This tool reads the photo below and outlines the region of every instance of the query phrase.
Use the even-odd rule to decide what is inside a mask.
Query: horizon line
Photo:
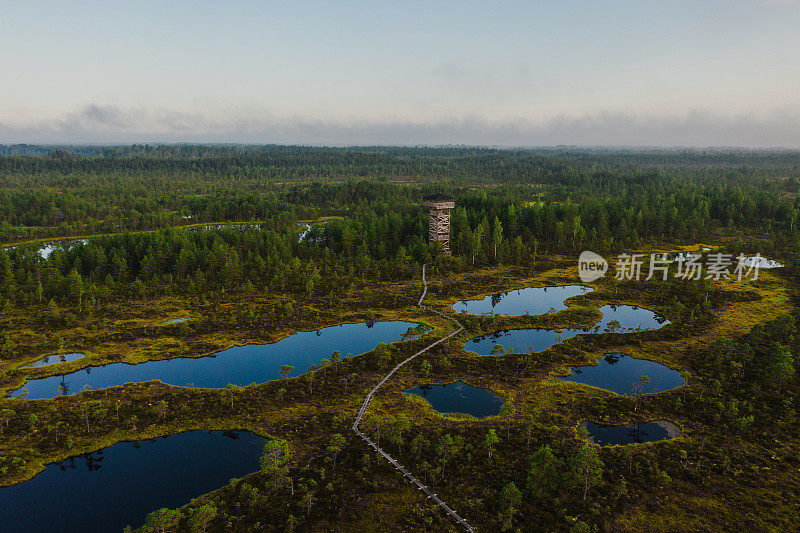
[[[178,147],[182,146],[233,147],[275,147],[356,149],[357,148],[432,148],[436,149],[457,148],[467,148],[505,150],[593,150],[644,151],[653,150],[676,151],[680,150],[699,151],[758,151],[762,152],[779,151],[800,152],[800,146],[777,145],[773,146],[721,145],[676,145],[578,144],[531,145],[450,143],[442,144],[410,143],[344,144],[320,143],[291,143],[265,142],[261,143],[228,141],[212,142],[178,141],[149,141],[145,142],[74,142],[64,143],[42,142],[1,142],[0,147],[9,148],[29,146],[43,148],[78,147],[88,148],[99,147],[165,146]]]

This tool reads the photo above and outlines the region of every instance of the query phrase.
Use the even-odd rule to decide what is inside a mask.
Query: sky
[[[502,146],[551,146],[555,145],[800,147],[800,0],[671,0],[381,1],[181,1],[0,1],[0,143],[79,143],[206,142],[303,144],[464,144]]]

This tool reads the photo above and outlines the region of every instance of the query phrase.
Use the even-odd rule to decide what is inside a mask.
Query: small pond
[[[501,345],[506,352],[512,350],[517,353],[538,352],[545,350],[550,347],[582,333],[589,333],[589,330],[579,329],[564,329],[559,332],[553,330],[533,328],[528,329],[506,330],[496,332],[471,339],[465,345],[465,350],[471,350],[480,355],[489,355],[496,344]]]
[[[485,389],[473,387],[461,381],[445,385],[422,385],[403,391],[407,393],[422,397],[428,401],[434,410],[443,413],[464,413],[479,418],[498,415],[504,402],[500,397]]]
[[[73,239],[71,240],[65,240],[41,242],[38,252],[39,256],[44,260],[47,260],[54,251],[59,248],[68,249],[75,245],[88,243],[88,239]],[[18,247],[16,246],[12,246],[4,248],[6,252]]]
[[[512,350],[517,353],[532,351],[539,352],[582,333],[628,332],[657,329],[669,323],[667,319],[649,310],[635,306],[625,305],[604,305],[599,309],[603,314],[602,320],[590,329],[564,329],[560,331],[534,328],[500,331],[473,338],[465,344],[465,349],[473,351],[481,355],[489,355],[495,345],[500,344],[507,351]]]
[[[686,262],[692,259],[699,259],[703,254],[712,250],[710,247],[702,246],[698,250],[692,251],[676,251],[659,254],[655,254],[659,260],[674,262]]]
[[[31,480],[9,487],[0,488],[0,530],[4,533],[24,533],[38,531],[57,531],[61,533],[93,531],[120,532],[126,526],[138,527],[142,525],[147,514],[162,507],[175,508],[184,505],[194,498],[226,485],[232,477],[240,477],[258,470],[265,439],[248,432],[220,431],[190,431],[184,433],[150,440],[120,443],[92,453],[76,456],[61,462],[51,464]]]
[[[299,233],[298,238],[298,242],[300,242],[307,236],[310,231],[312,227],[312,224],[308,223],[299,223],[299,225],[302,228]]]
[[[212,224],[207,224],[190,228],[192,230],[200,229],[205,230],[222,230],[229,229],[246,230],[251,228],[258,229],[262,228],[262,224],[258,223],[242,223],[230,222],[232,223]]]
[[[568,308],[564,302],[568,298],[592,292],[592,287],[577,285],[567,285],[569,286],[531,287],[495,294],[480,299],[459,301],[451,306],[457,312],[465,311],[470,314],[483,314],[492,313],[505,316],[511,316],[528,314],[533,315],[543,314],[552,311],[558,311]]]
[[[71,362],[79,359],[85,357],[85,353],[65,353],[63,354],[58,354],[45,356],[41,359],[27,365],[25,365],[21,368],[34,368],[48,366],[55,364],[62,363]]]
[[[571,367],[572,375],[560,378],[561,380],[585,384],[607,390],[622,395],[632,394],[633,385],[639,382],[641,376],[648,376],[651,382],[644,384],[643,393],[650,393],[667,391],[684,385],[685,381],[679,371],[671,369],[663,365],[651,361],[635,358],[626,354],[608,353],[598,359],[598,366],[587,366]]]
[[[161,323],[161,325],[170,325],[183,323],[189,321],[190,319],[186,317],[182,317],[178,318],[174,318],[166,320]]]
[[[298,236],[298,242],[306,241],[311,242],[315,242],[321,238],[320,231],[323,225],[328,223],[332,219],[324,219],[308,222],[297,222],[300,229]],[[313,237],[311,234],[313,229]]]
[[[649,310],[637,306],[627,305],[617,305],[610,304],[601,306],[600,310],[603,314],[601,321],[592,328],[592,332],[602,333],[605,332],[628,332],[658,329],[670,323],[667,319]]]
[[[765,257],[757,256],[751,256],[753,257],[748,257],[742,260],[742,264],[747,267],[757,267],[760,269],[765,269],[780,268],[785,266],[782,263]]]
[[[786,266],[777,261],[758,255],[755,256],[745,257],[742,261],[743,266],[748,267],[753,267],[757,266],[760,269],[780,268]],[[698,256],[697,252],[673,252],[666,254],[661,254],[660,258],[672,261],[687,261],[693,257]],[[711,248],[703,247],[699,252],[706,252],[711,251]],[[734,256],[732,269],[736,267],[737,258]]]
[[[373,349],[379,344],[397,342],[410,327],[415,327],[415,323],[403,321],[386,321],[384,322],[346,324],[324,328],[316,331],[298,333],[271,344],[256,344],[234,347],[209,356],[197,358],[177,358],[147,362],[139,364],[116,363],[86,368],[69,374],[52,376],[28,381],[23,387],[8,394],[14,397],[27,388],[29,399],[48,398],[79,392],[88,387],[93,390],[131,383],[158,380],[171,385],[209,388],[223,388],[229,384],[242,385],[265,382],[279,378],[282,365],[294,365],[293,376],[305,373],[310,366],[330,357],[332,352],[338,350],[342,356],[362,354]]]
[[[60,245],[53,243],[44,243],[39,250],[39,255],[43,258],[41,259],[47,260],[52,253],[56,248],[60,246]]]
[[[623,425],[611,426],[601,425],[586,421],[584,425],[588,433],[588,440],[601,446],[622,445],[637,443],[655,442],[678,437],[681,432],[679,427],[670,422],[663,420],[645,423],[634,423]]]

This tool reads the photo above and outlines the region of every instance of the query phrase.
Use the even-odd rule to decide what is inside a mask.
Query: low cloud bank
[[[611,112],[580,116],[560,116],[540,123],[523,120],[496,122],[478,118],[464,118],[427,122],[401,121],[332,121],[279,117],[264,111],[239,111],[228,116],[182,112],[164,109],[128,109],[92,104],[60,118],[26,125],[0,123],[0,143],[140,143],[151,142],[256,143],[347,145],[364,144],[434,145],[459,144],[501,146],[584,145],[603,146],[716,146],[800,148],[800,110],[777,110],[760,115],[723,115],[693,110],[680,116],[646,116],[620,112]]]

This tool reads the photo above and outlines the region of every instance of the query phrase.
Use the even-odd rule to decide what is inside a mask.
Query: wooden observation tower
[[[437,194],[431,196],[425,197],[425,204],[429,209],[429,241],[439,243],[442,255],[451,255],[449,243],[450,239],[450,209],[455,208],[454,198],[441,194]]]

